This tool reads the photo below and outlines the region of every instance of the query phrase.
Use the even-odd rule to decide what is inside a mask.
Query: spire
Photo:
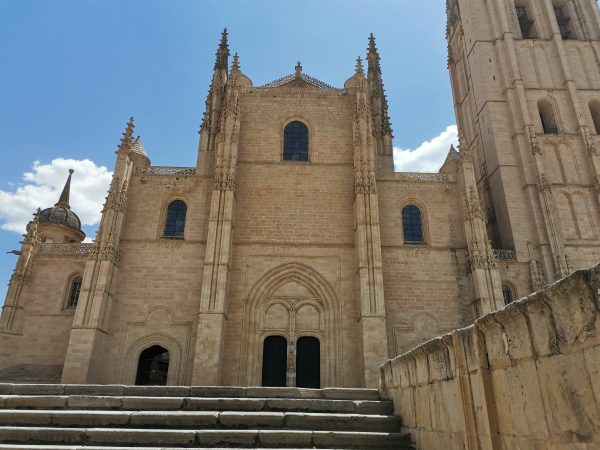
[[[132,115],[128,122],[124,133],[122,138],[118,149],[119,151],[124,150],[126,151],[130,149],[133,144],[133,134],[135,126],[134,123],[134,119]]]
[[[228,66],[229,51],[228,40],[228,34],[227,27],[222,31],[220,43],[216,53],[216,59],[214,68],[215,70],[219,69],[223,69],[227,70]]]
[[[147,156],[139,135],[138,135],[134,141],[133,142],[131,148],[131,152],[138,153],[144,156]]]
[[[70,193],[71,178],[74,171],[73,169],[69,169],[69,175],[66,182],[62,192],[58,201],[55,205],[56,207],[60,207],[68,209],[70,209],[69,201]]]

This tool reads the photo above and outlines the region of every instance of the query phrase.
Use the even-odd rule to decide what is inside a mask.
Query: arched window
[[[308,161],[308,129],[306,125],[299,121],[292,121],[285,127],[284,134],[284,143],[283,160],[288,161]]]
[[[514,297],[513,289],[507,284],[502,284],[502,291],[505,305],[507,305],[513,301],[515,296]]]
[[[71,282],[68,296],[66,306],[67,309],[73,309],[77,307],[79,297],[81,289],[82,283],[82,277],[77,275]]]
[[[185,202],[181,200],[174,200],[168,205],[163,237],[174,239],[183,239],[187,208]]]
[[[553,109],[551,103],[544,100],[538,101],[538,107],[543,130],[545,134],[558,134],[559,130]]]
[[[424,242],[421,212],[418,207],[411,205],[407,205],[402,210],[402,221],[404,237],[404,243],[422,243]]]
[[[594,100],[590,102],[589,106],[596,134],[600,134],[600,102]]]

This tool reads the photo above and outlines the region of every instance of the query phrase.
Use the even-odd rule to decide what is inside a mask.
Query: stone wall
[[[394,401],[396,415],[400,415],[420,449],[432,450],[483,449],[497,450],[512,449],[588,450],[600,448],[600,264],[592,269],[578,271],[547,288],[477,320],[473,325],[436,338],[384,364],[381,368],[381,390]]]

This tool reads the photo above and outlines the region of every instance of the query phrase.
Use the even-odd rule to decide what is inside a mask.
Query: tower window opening
[[[590,111],[592,118],[594,126],[594,130],[596,134],[600,134],[600,102],[596,101],[592,101],[589,105]]]
[[[421,212],[418,207],[411,205],[407,205],[402,210],[402,220],[404,239],[404,243],[418,244],[424,242],[423,230]]]
[[[558,134],[559,131],[554,112],[552,106],[549,102],[545,101],[541,101],[538,103],[538,107],[541,121],[544,134]]]
[[[563,7],[555,6],[554,11],[555,16],[560,32],[561,36],[563,40],[567,40],[572,38],[572,32],[570,28],[570,18],[564,12]]]
[[[529,18],[526,7],[524,6],[515,6],[516,13],[521,33],[523,39],[530,39],[535,38],[533,26],[534,22],[533,20]]]
[[[186,219],[187,207],[184,201],[180,200],[175,200],[168,205],[163,237],[171,239],[183,239]]]
[[[308,161],[308,129],[306,125],[299,121],[293,121],[286,126],[284,132],[284,142],[283,161]]]
[[[503,297],[505,305],[507,305],[510,303],[514,301],[514,294],[512,288],[508,285],[503,283],[502,288]]]
[[[79,297],[82,285],[82,277],[78,276],[73,279],[71,283],[68,300],[67,299],[66,309],[73,309],[77,307]]]

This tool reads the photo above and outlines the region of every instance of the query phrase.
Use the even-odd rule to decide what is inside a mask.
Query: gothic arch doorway
[[[297,339],[296,350],[296,387],[313,388],[319,389],[321,387],[320,376],[320,368],[321,364],[320,357],[320,343],[318,338],[311,336],[304,336]]]
[[[169,351],[160,345],[154,345],[141,352],[138,363],[135,385],[166,385],[169,367],[170,357]]]
[[[269,336],[264,339],[263,350],[262,379],[262,386],[271,387],[283,387],[287,386],[287,365],[288,343],[286,338],[282,336]]]
[[[310,267],[299,263],[286,263],[267,272],[259,279],[251,290],[246,305],[241,344],[241,354],[245,356],[247,362],[241,375],[241,383],[251,386],[266,385],[263,379],[264,370],[268,368],[268,347],[271,336],[278,336],[287,342],[286,359],[286,386],[309,386],[326,387],[343,385],[341,370],[342,342],[340,336],[340,305],[333,289],[323,276]],[[300,385],[297,380],[297,363],[303,364],[300,368]],[[297,354],[299,344],[301,348],[301,355]],[[280,349],[278,355],[283,353]]]

